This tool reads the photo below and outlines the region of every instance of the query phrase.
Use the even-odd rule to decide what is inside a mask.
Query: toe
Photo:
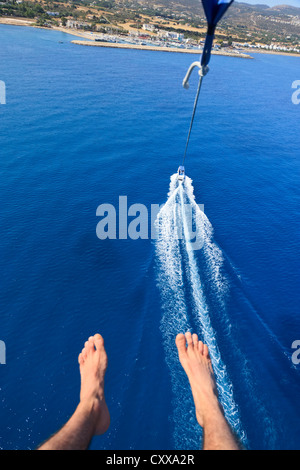
[[[81,352],[78,357],[78,361],[79,365],[82,365],[84,362],[83,356]]]
[[[193,340],[192,336],[190,332],[186,332],[185,335],[186,341],[188,345],[188,349],[189,348],[193,349]]]
[[[93,349],[94,344],[90,341],[86,341],[85,344],[85,349],[87,354],[90,354],[91,352],[94,348]]]
[[[99,334],[95,334],[97,335],[94,335],[93,339],[96,349],[96,350],[100,350],[104,349],[104,341],[103,337]]]
[[[83,361],[85,361],[87,357],[87,352],[86,348],[83,348],[82,352],[81,353],[81,357]]]
[[[209,353],[208,347],[205,343],[203,346],[203,355],[208,359],[210,358]]]
[[[198,336],[197,334],[193,334],[192,336],[193,344],[195,348],[198,348]]]
[[[199,341],[198,346],[198,351],[201,353],[199,354],[203,354],[203,346],[204,346],[202,341]]]
[[[95,340],[93,336],[90,336],[88,342],[89,342],[89,346],[92,351],[95,351]]]
[[[186,339],[184,334],[178,334],[176,338],[176,344],[179,354],[182,354],[186,352]]]

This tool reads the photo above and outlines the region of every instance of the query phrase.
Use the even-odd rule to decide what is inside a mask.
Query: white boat
[[[184,181],[185,177],[185,170],[184,166],[179,166],[178,170],[178,174],[177,179],[180,181]]]

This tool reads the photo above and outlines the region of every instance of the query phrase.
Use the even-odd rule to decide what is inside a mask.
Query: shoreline
[[[127,49],[144,50],[167,52],[182,53],[199,54],[202,50],[182,49],[169,47],[165,47],[129,44],[117,43],[112,43],[97,41],[92,41],[89,33],[78,31],[64,27],[52,27],[50,28],[36,25],[35,20],[11,17],[0,17],[0,24],[15,26],[23,26],[50,31],[58,31],[63,32],[72,36],[80,38],[80,40],[73,40],[69,42],[77,45],[99,47],[107,47]],[[300,57],[300,54],[288,52],[282,52],[266,50],[253,49],[249,49],[249,51],[245,51],[241,53],[231,52],[212,51],[213,55],[250,59],[255,59],[249,54],[265,54],[286,56],[293,57]],[[85,41],[81,39],[87,39]]]
[[[261,54],[278,55],[283,56],[296,57],[300,58],[300,54],[296,53],[286,52],[281,52],[269,50],[253,49],[249,49],[249,53],[252,54],[257,54],[255,53]]]
[[[112,43],[97,41],[94,42],[92,41],[74,40],[70,42],[77,45],[96,47],[106,47],[111,48],[130,49],[139,50],[158,51],[162,52],[183,53],[195,54],[199,55],[201,52],[201,50],[193,49],[184,49],[169,47],[160,46],[140,45],[130,44],[116,43]],[[212,51],[212,55],[216,55],[232,57],[247,59],[253,59],[253,57],[247,54],[242,53],[226,52]]]

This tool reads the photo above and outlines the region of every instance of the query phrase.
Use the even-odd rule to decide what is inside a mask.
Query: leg
[[[105,433],[109,426],[110,422],[110,415],[105,401],[104,392],[104,378],[107,366],[107,356],[105,351],[103,338],[98,334],[88,339],[78,359],[80,367],[81,381],[80,403],[73,415],[63,428],[37,449],[40,450],[83,450],[87,449],[93,436]]]
[[[176,339],[176,344],[181,364],[187,375],[190,383],[195,405],[197,421],[202,428],[203,426],[204,438],[203,450],[239,450],[239,445],[228,424],[224,416],[223,411],[217,397],[217,389],[211,362],[209,355],[207,346],[200,342],[196,334],[186,333],[185,335],[179,334]]]

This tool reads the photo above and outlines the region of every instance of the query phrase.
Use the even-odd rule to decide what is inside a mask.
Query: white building
[[[163,30],[161,30],[158,32],[158,36],[163,38],[179,40],[183,40],[184,38],[184,34],[182,33],[171,32]]]
[[[91,24],[84,22],[82,22],[68,19],[67,22],[66,26],[69,28],[74,29],[84,29],[91,26]]]
[[[155,27],[154,25],[150,24],[143,24],[142,29],[146,31],[154,32],[156,28]]]

